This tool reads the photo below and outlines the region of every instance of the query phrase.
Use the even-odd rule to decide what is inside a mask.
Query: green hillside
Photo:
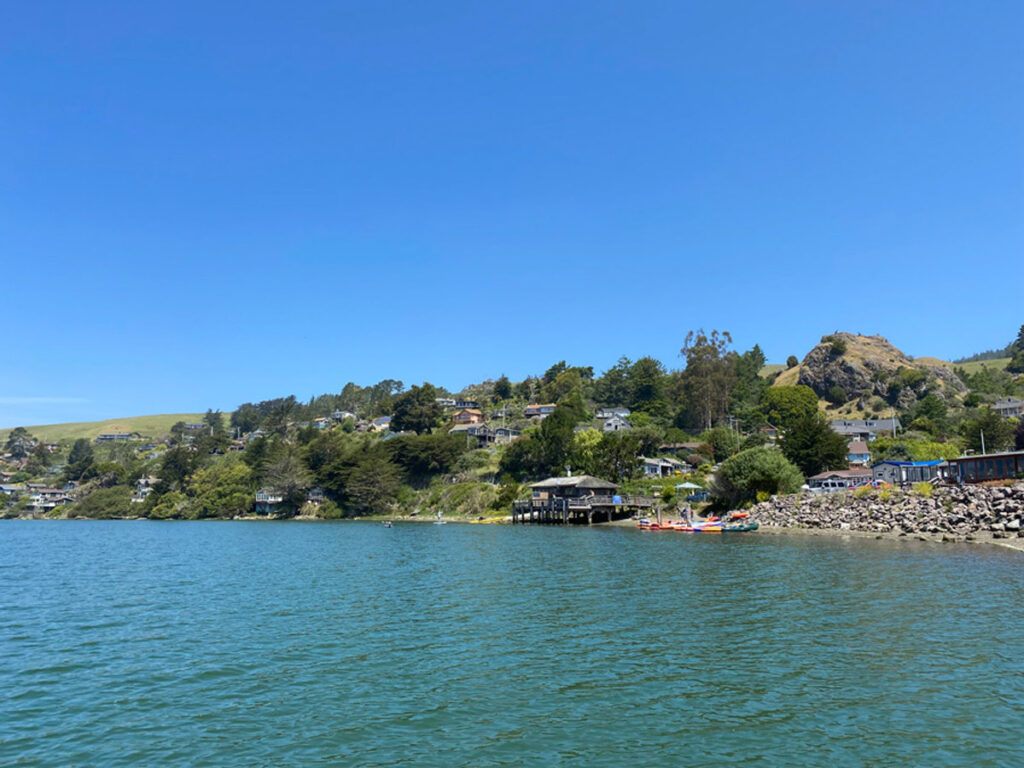
[[[155,438],[167,434],[173,424],[179,421],[190,422],[202,421],[203,413],[190,414],[160,414],[113,419],[102,421],[30,426],[26,427],[33,436],[45,442],[58,442],[62,440],[72,440],[82,438],[93,439],[102,433],[123,432],[130,433],[137,432],[146,437]],[[0,444],[6,441],[10,428],[0,429]]]

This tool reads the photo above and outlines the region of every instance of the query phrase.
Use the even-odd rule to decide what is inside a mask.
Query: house
[[[265,437],[266,433],[261,429],[257,429],[252,432],[248,433],[246,437],[246,442],[252,442],[258,439]]]
[[[355,413],[345,410],[335,410],[332,414],[331,418],[337,422],[341,422],[347,419],[357,420],[357,417]]]
[[[25,490],[23,486],[12,484],[0,484],[0,493],[15,499],[18,495]]]
[[[1024,451],[1007,453],[967,456],[948,460],[949,469],[947,477],[961,483],[971,483],[989,480],[1024,478]]]
[[[845,470],[832,470],[823,472],[808,478],[808,484],[812,489],[824,492],[833,492],[855,487],[871,482],[873,478],[872,470],[868,468],[858,468]]]
[[[372,420],[367,429],[372,432],[385,432],[390,430],[392,416],[383,416]]]
[[[496,444],[505,444],[510,443],[521,435],[521,430],[510,427],[498,427],[493,430]]]
[[[479,403],[476,401],[467,399],[457,398],[453,406],[457,409],[479,409]]]
[[[555,410],[556,404],[531,404],[526,406],[524,413],[524,417],[529,418],[537,417],[542,419],[551,414]]]
[[[878,482],[884,482],[893,485],[907,484],[919,482],[931,482],[945,477],[948,470],[948,463],[940,460],[919,462],[901,461],[882,461],[871,466],[873,481]]]
[[[867,466],[870,461],[870,454],[867,443],[861,440],[853,440],[848,445],[848,460],[851,466]]]
[[[453,398],[438,397],[435,399],[438,404],[444,408],[456,408],[456,400]]]
[[[449,434],[465,435],[469,438],[475,438],[477,442],[478,447],[486,447],[486,444],[495,442],[495,433],[486,423],[463,423],[454,425],[449,431]]]
[[[639,456],[644,476],[651,477],[664,478],[683,474],[689,467],[682,462],[671,458],[648,458]]]
[[[95,439],[95,443],[114,442],[125,442],[133,440],[135,435],[128,433],[105,433],[98,435]]]
[[[451,420],[452,424],[479,424],[484,422],[484,415],[479,409],[465,408],[458,411],[452,415]]]
[[[186,423],[184,426],[184,430],[192,432],[200,432],[208,429],[212,431],[212,427],[205,423]]]
[[[632,425],[622,417],[614,416],[613,417],[606,419],[602,427],[602,431],[606,432],[621,431],[632,429]]]
[[[305,497],[306,502],[313,505],[318,506],[326,500],[326,496],[324,490],[319,487],[308,488],[306,492]]]
[[[831,429],[844,437],[857,439],[869,442],[875,440],[880,433],[894,434],[902,428],[899,418],[892,417],[887,419],[861,420],[835,420],[831,422]]]
[[[51,488],[39,488],[30,495],[30,506],[36,510],[48,511],[67,503],[71,503],[72,499],[63,489]]]
[[[313,419],[312,425],[317,429],[322,430],[328,426],[329,422],[328,418],[324,417],[323,417]]]
[[[1007,397],[997,400],[992,409],[1005,418],[1024,416],[1024,400],[1014,397]]]
[[[759,429],[759,433],[765,436],[769,441],[773,442],[777,441],[780,436],[780,432],[778,428],[770,424],[766,424]]]
[[[623,407],[604,407],[597,410],[596,414],[596,418],[601,419],[605,419],[617,416],[621,418],[627,418],[631,413],[630,409]]]
[[[139,479],[136,483],[136,489],[131,498],[131,502],[144,502],[153,489],[154,485],[160,480],[156,477],[152,476],[147,476]]]
[[[256,492],[254,499],[255,503],[255,510],[257,514],[272,514],[276,509],[277,505],[283,502],[283,497],[277,492],[271,489],[261,489]]]
[[[49,453],[54,453],[58,451],[60,447],[58,443],[47,443],[43,445]]]

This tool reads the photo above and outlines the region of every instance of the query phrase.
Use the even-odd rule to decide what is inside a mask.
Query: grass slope
[[[123,432],[131,433],[137,432],[146,437],[154,438],[167,434],[173,424],[179,421],[190,422],[202,421],[203,413],[194,414],[163,414],[131,417],[102,421],[30,426],[26,427],[33,436],[45,442],[58,442],[62,440],[73,440],[81,438],[93,439],[102,433]],[[5,442],[11,429],[0,429],[0,446]]]

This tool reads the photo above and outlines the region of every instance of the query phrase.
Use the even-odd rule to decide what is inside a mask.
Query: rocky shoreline
[[[947,541],[1012,540],[1015,545],[1024,546],[1024,484],[1019,483],[1011,487],[948,486],[908,489],[865,489],[821,495],[779,496],[757,504],[751,510],[751,517],[763,526],[783,532],[793,530],[865,533],[879,535],[911,536]]]

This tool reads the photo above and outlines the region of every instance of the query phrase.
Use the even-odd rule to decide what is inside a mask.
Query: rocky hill
[[[966,388],[947,363],[930,358],[911,359],[881,336],[865,336],[841,332],[823,337],[796,368],[785,372],[776,379],[777,384],[800,384],[812,388],[819,397],[836,405],[854,402],[859,409],[867,409],[873,398],[878,398],[899,409],[906,409],[928,393],[949,400],[966,393]]]

